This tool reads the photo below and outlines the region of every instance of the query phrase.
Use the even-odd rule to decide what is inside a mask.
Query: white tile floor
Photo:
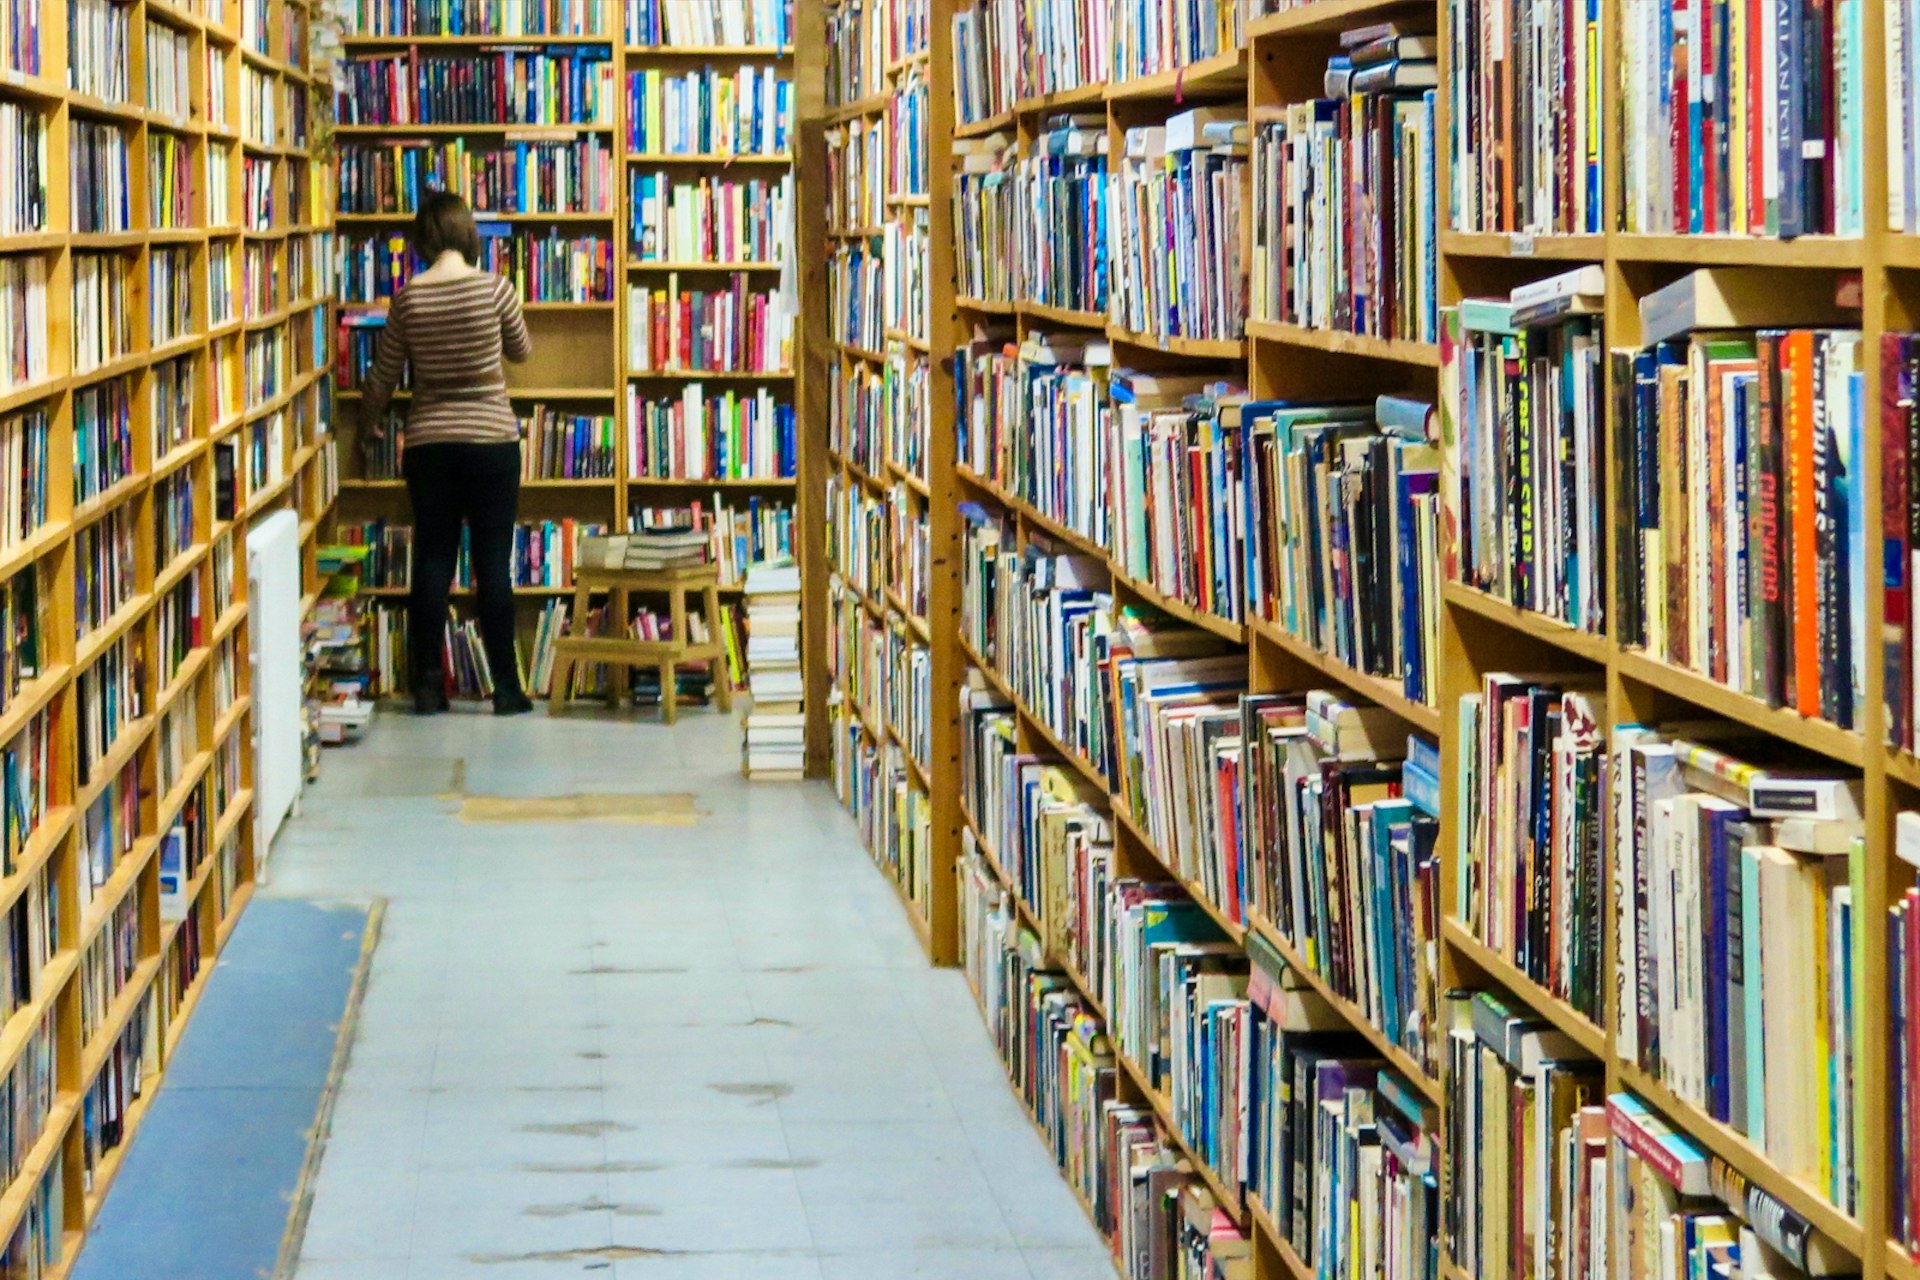
[[[694,712],[678,728],[590,719],[383,716],[366,743],[327,755],[325,774],[277,845],[265,892],[299,896],[388,898],[388,912],[299,1267],[299,1280],[534,1280],[575,1274],[636,1280],[1112,1280],[1105,1252],[1012,1095],[960,974],[929,969],[897,901],[825,786],[746,785],[737,774],[737,730],[728,718]],[[462,824],[447,792],[460,760],[468,794],[693,791],[704,815],[696,826]]]

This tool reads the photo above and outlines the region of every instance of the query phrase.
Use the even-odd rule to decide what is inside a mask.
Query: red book
[[[1908,718],[1911,703],[1908,637],[1910,586],[1906,580],[1909,557],[1907,534],[1909,480],[1907,449],[1908,422],[1912,413],[1914,389],[1908,378],[1906,357],[1909,339],[1899,334],[1882,335],[1881,369],[1882,525],[1885,570],[1883,638],[1884,692],[1891,739],[1903,745],[1910,740]]]
[[[1719,182],[1719,133],[1712,104],[1703,102],[1700,144],[1703,152],[1701,203],[1704,230],[1710,234],[1722,231],[1717,214]],[[1704,70],[1704,77],[1710,85],[1717,74],[1715,35],[1716,14],[1719,6],[1714,0],[1697,0],[1695,34],[1700,43],[1700,65]],[[1726,91],[1724,86],[1715,86],[1720,95]],[[1684,224],[1675,230],[1688,229]]]
[[[1691,7],[1691,0],[1673,0],[1672,85],[1670,112],[1670,144],[1673,168],[1672,183],[1673,213],[1672,224],[1664,230],[1679,233],[1687,232],[1690,195],[1688,69],[1689,48],[1688,37],[1683,32],[1683,19]]]
[[[1794,678],[1794,707],[1804,716],[1814,718],[1820,714],[1820,647],[1817,588],[1819,568],[1815,527],[1814,406],[1814,335],[1810,329],[1789,330],[1781,344],[1784,370],[1782,389],[1786,422],[1787,527],[1791,564],[1791,588],[1786,610],[1793,632],[1789,649]]]
[[[1766,0],[1744,0],[1747,6],[1745,79],[1746,127],[1748,142],[1747,186],[1747,234],[1764,236],[1766,227],[1766,199],[1764,187],[1765,162],[1760,153],[1765,139],[1763,117],[1777,90],[1775,85],[1761,83],[1765,26],[1763,10]]]

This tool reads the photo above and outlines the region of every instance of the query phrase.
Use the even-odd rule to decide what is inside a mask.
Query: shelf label
[[[1535,236],[1531,233],[1513,233],[1510,239],[1510,253],[1516,257],[1533,257],[1535,253]]]

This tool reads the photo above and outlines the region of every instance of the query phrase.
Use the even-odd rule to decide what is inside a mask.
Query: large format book
[[[1844,1213],[1857,1202],[1856,1066],[1861,1005],[1855,944],[1864,863],[1855,779],[1780,774],[1739,757],[1743,744],[1716,746],[1635,726],[1616,726],[1611,767],[1615,813],[1611,876],[1616,888],[1617,985],[1623,996],[1616,1034],[1623,1053],[1685,1101],[1741,1133],[1779,1167],[1813,1186]]]

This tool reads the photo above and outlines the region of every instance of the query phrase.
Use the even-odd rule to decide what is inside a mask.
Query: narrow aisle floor
[[[366,743],[327,755],[324,775],[278,842],[265,893],[296,896],[386,897],[390,903],[305,1239],[298,1280],[530,1280],[575,1274],[633,1280],[1109,1280],[1105,1251],[1011,1092],[961,974],[929,969],[896,898],[826,786],[747,785],[737,773],[737,728],[729,717],[693,712],[675,729],[589,718],[381,717]],[[691,793],[691,823],[485,821],[469,798]]]

